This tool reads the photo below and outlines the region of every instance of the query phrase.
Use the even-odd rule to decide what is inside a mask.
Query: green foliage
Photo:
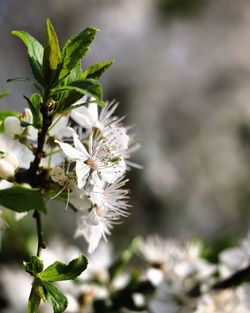
[[[54,285],[50,283],[43,281],[42,280],[42,285],[43,287],[46,300],[53,306],[54,313],[61,313],[65,311],[68,305],[68,301],[66,296]]]
[[[43,48],[41,44],[32,36],[26,32],[22,31],[12,31],[12,34],[18,37],[23,41],[27,48],[28,55],[28,59],[34,76],[38,82],[42,85],[43,85],[43,73],[42,68],[43,52]]]
[[[111,67],[114,62],[115,61],[104,61],[95,64],[86,69],[82,74],[81,78],[84,79],[88,78],[97,79],[97,80]]]
[[[18,212],[26,212],[32,210],[37,210],[46,213],[46,207],[44,201],[42,197],[38,192],[37,190],[29,188],[24,188],[20,186],[16,186],[9,188],[1,190],[0,191],[0,205],[13,211]]]
[[[33,287],[32,287],[29,299],[27,308],[26,313],[37,313],[40,304],[41,298],[38,294],[38,285],[37,288]]]
[[[30,109],[32,113],[33,118],[33,122],[32,125],[36,128],[37,128],[41,127],[42,123],[42,115],[40,111],[41,105],[43,101],[41,95],[36,93],[37,94],[33,94],[30,99],[25,96],[24,97],[27,101]]]
[[[48,86],[53,85],[56,73],[57,67],[61,57],[61,55],[58,38],[53,26],[50,21],[51,20],[47,20],[46,26],[47,30],[47,35],[44,47],[43,64],[44,79]]]
[[[35,256],[31,256],[29,262],[23,262],[24,267],[25,271],[29,273],[34,276],[41,272],[42,271],[44,266],[43,263],[43,262],[39,257]]]
[[[30,79],[19,77],[9,79],[7,82],[27,80],[31,82],[41,93],[41,100],[39,104],[37,95],[35,99],[27,99],[34,118],[34,127],[39,129],[42,123],[40,113],[41,105],[47,101],[50,97],[56,104],[53,110],[52,114],[62,113],[73,108],[72,105],[84,95],[94,98],[100,106],[106,105],[102,100],[102,89],[98,80],[109,68],[113,63],[113,61],[106,61],[97,63],[91,66],[82,73],[81,60],[86,54],[98,30],[92,27],[87,28],[77,35],[72,36],[65,45],[61,52],[56,32],[50,20],[46,21],[46,38],[44,47],[33,37],[29,34],[23,31],[13,31],[12,34],[18,36],[24,43],[27,47],[28,57],[34,76],[39,84],[35,83]]]
[[[89,47],[92,42],[93,41],[97,31],[99,31],[95,28],[86,28],[85,30],[78,35],[74,36],[71,37],[68,41],[63,49],[62,54],[60,70],[59,76],[59,80],[61,80],[65,78],[76,65],[86,54],[89,49]]]
[[[17,118],[18,114],[18,113],[14,111],[0,111],[0,133],[3,133],[4,131],[4,123],[3,123],[6,117],[7,118],[9,116],[16,116]]]
[[[24,262],[25,270],[35,277],[32,286],[32,288],[26,313],[37,313],[39,308],[40,300],[47,301],[53,306],[54,313],[60,313],[64,312],[68,305],[68,301],[65,295],[53,284],[50,282],[69,280],[75,279],[78,276],[86,269],[87,265],[87,260],[85,256],[82,255],[77,258],[73,260],[67,265],[61,262],[57,261],[49,266],[43,271],[43,263],[39,257],[33,256],[31,257],[29,262]]]
[[[105,106],[105,103],[101,100],[102,94],[102,89],[100,84],[97,80],[91,79],[87,79],[83,80],[75,81],[66,86],[59,87],[51,90],[51,94],[57,94],[67,90],[70,91],[78,93],[82,95],[86,95],[92,97],[94,97],[97,103],[101,106]]]
[[[74,279],[82,273],[87,267],[88,262],[87,261],[86,257],[82,255],[78,258],[73,260],[67,265],[63,263],[58,261],[54,263],[44,270],[39,276],[41,278],[45,281],[49,282],[58,281],[70,280]]]

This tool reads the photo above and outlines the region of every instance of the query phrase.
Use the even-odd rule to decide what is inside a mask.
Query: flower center
[[[94,158],[88,158],[84,163],[88,165],[90,168],[90,169],[94,171],[97,170],[97,167],[94,160],[92,159]]]

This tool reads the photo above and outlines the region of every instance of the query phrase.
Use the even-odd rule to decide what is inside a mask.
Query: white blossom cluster
[[[70,113],[55,116],[47,134],[40,166],[44,168],[49,173],[53,194],[50,199],[57,198],[66,202],[66,208],[70,205],[77,213],[77,227],[74,236],[82,236],[87,240],[89,253],[96,249],[102,237],[106,240],[106,236],[110,234],[113,224],[117,223],[120,218],[128,215],[128,193],[128,189],[124,188],[127,181],[126,174],[128,166],[135,165],[128,160],[132,151],[138,147],[133,138],[129,133],[129,128],[122,125],[123,118],[118,118],[114,114],[118,104],[114,102],[109,103],[103,108],[99,110],[97,103],[85,97],[75,103]],[[15,176],[19,169],[28,169],[33,160],[38,138],[38,131],[32,126],[33,118],[30,109],[25,109],[24,113],[19,116],[9,116],[4,121],[4,134],[0,134],[0,179],[15,183]]]
[[[139,312],[148,313],[247,313],[250,309],[249,299],[250,295],[250,283],[246,282],[237,286],[216,290],[212,288],[215,282],[220,281],[226,278],[249,265],[248,249],[250,244],[249,236],[237,247],[224,250],[219,255],[219,262],[215,264],[209,262],[200,256],[202,245],[196,241],[181,244],[174,240],[164,239],[158,236],[149,236],[149,238],[137,240],[137,248],[133,257],[137,259],[136,270],[140,272],[140,282],[150,282],[154,289],[151,293],[140,291],[132,290],[130,296],[134,309],[123,307],[111,312],[120,313],[124,312],[129,313]],[[96,313],[94,306],[95,301],[102,301],[110,307],[117,293],[126,291],[130,284],[133,267],[126,265],[115,278],[111,280],[110,269],[116,262],[111,246],[101,244],[95,252],[89,256],[89,265],[87,269],[79,278],[77,283],[70,281],[60,286],[68,297],[69,303],[66,313]],[[79,254],[78,248],[71,246],[65,250],[65,244],[56,239],[43,253],[48,264],[57,260],[58,256],[66,261]],[[27,294],[23,296],[23,300],[18,299],[18,304],[11,289],[8,290],[8,280],[12,281],[13,270],[5,267],[0,270],[1,277],[0,281],[5,282],[4,292],[12,304],[12,313],[19,313],[21,303],[25,307]],[[200,286],[200,292],[196,295],[190,293],[196,286]],[[49,313],[49,309],[43,304],[40,312]],[[246,256],[242,259],[238,258],[240,254]],[[26,284],[25,274],[23,284]],[[4,312],[9,313],[8,309]]]

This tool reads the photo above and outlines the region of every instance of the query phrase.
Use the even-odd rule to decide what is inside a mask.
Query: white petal
[[[19,135],[22,134],[23,130],[23,128],[21,126],[20,121],[17,117],[13,116],[8,116],[10,117],[5,118],[4,123],[5,133],[11,136]]]
[[[88,216],[86,218],[86,224],[87,224],[95,226],[99,225],[100,221],[100,218],[96,213],[95,209],[92,209]]]
[[[7,188],[11,188],[13,185],[13,183],[11,183],[6,180],[0,180],[0,190],[7,189]]]
[[[98,246],[100,241],[102,237],[103,232],[103,228],[102,224],[100,224],[96,226],[94,226],[86,224],[83,228],[77,229],[75,236],[78,237],[82,235],[84,237],[88,244],[88,253],[93,253]]]
[[[96,122],[98,119],[98,104],[96,103],[90,103],[88,107],[88,109],[91,115],[93,121]]]
[[[6,179],[10,179],[9,178],[14,176],[15,172],[15,169],[12,164],[10,164],[7,160],[3,159],[0,159],[0,178]]]
[[[87,178],[88,178],[90,171],[90,167],[83,162],[81,161],[77,161],[76,164],[76,171],[78,186],[79,189],[83,188],[85,186]]]
[[[78,210],[79,218],[86,217],[91,209],[93,205],[93,204],[90,198],[89,198],[84,190],[76,189],[71,193],[70,197],[70,201],[74,207]]]
[[[84,146],[80,141],[76,133],[73,133],[73,137],[74,143],[76,149],[82,152],[82,154],[86,156],[86,159],[89,158],[89,154]]]
[[[33,116],[31,110],[29,108],[25,108],[24,112],[25,110],[25,121],[31,124],[33,123]]]
[[[69,160],[75,160],[73,161],[77,160],[82,159],[82,155],[81,152],[76,149],[69,144],[61,142],[56,140],[55,142],[57,142],[60,146],[65,154]]]
[[[71,118],[79,125],[84,128],[88,129],[88,130],[92,128],[93,124],[91,119],[87,116],[87,114],[85,115],[78,112],[76,111],[79,109],[74,109],[76,110],[72,110],[71,114]],[[84,109],[86,109],[85,107]]]
[[[12,141],[12,146],[10,150],[10,152],[14,154],[18,161],[18,163],[19,167],[24,168],[29,168],[31,162],[33,161],[34,157],[32,152],[25,146],[17,141]]]
[[[53,136],[59,139],[62,139],[60,138],[64,137],[64,131],[68,123],[69,116],[62,116],[64,117],[60,118],[58,122],[55,121],[59,118],[57,117],[54,122],[55,124],[51,129],[50,127],[49,134],[51,136]]]
[[[19,213],[15,213],[15,220],[18,221],[19,221],[25,217],[28,213],[29,212],[23,212]]]
[[[109,183],[112,183],[124,174],[126,170],[126,164],[124,160],[123,159],[116,164],[112,163],[110,165],[100,169],[98,169],[98,171],[103,180]]]

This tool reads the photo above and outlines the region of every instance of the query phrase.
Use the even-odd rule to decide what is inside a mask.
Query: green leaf
[[[5,118],[7,118],[9,116],[13,116],[18,117],[18,112],[12,111],[0,111],[0,133],[3,133],[4,131],[4,122]]]
[[[9,89],[6,89],[1,92],[0,93],[0,99],[1,99],[9,95],[10,91]]]
[[[60,80],[66,77],[75,66],[85,55],[89,49],[89,47],[93,40],[97,31],[99,31],[95,28],[86,28],[84,31],[77,35],[70,38],[63,49],[62,53],[60,71],[59,76],[59,80]]]
[[[63,85],[68,85],[68,84],[73,82],[76,81],[81,80],[82,70],[81,63],[82,62],[78,61],[74,68],[70,71],[69,75],[63,80]]]
[[[42,211],[40,212],[46,213],[46,207],[43,199],[41,195],[35,189],[25,188],[19,186],[15,186],[10,188],[0,190],[0,205],[13,211],[18,212],[26,212],[34,209],[35,210]]]
[[[49,18],[46,23],[47,32],[47,36],[45,42],[44,48],[43,63],[43,67],[44,77],[46,81],[49,85],[53,85],[53,82],[57,79],[56,74],[57,67],[60,60],[61,55],[58,38],[53,26],[50,21]]]
[[[35,276],[39,273],[42,272],[43,268],[44,267],[43,262],[39,257],[35,256],[31,256],[29,261],[27,262],[23,262],[24,267],[25,271],[29,273],[34,276]]]
[[[82,94],[77,93],[79,92],[75,92],[69,91],[68,90],[63,92],[62,92],[58,98],[58,103],[57,112],[62,112],[64,107],[67,107],[74,103],[82,97]],[[70,73],[62,82],[62,86],[68,85],[69,84],[74,81],[80,80],[82,73],[82,69],[80,61],[76,64],[76,65],[70,72]]]
[[[81,79],[91,78],[94,79],[99,80],[102,75],[111,67],[114,62],[115,61],[104,61],[95,64],[86,69],[83,73],[81,77]]]
[[[97,80],[91,79],[85,79],[87,80],[83,80],[75,81],[66,86],[58,87],[51,90],[51,95],[55,94],[68,90],[77,92],[83,95],[88,95],[86,96],[94,97],[97,103],[101,106],[105,106],[105,103],[101,100],[102,96],[102,88],[100,84]]]
[[[39,274],[39,276],[42,280],[50,282],[57,281],[71,280],[74,279],[82,273],[87,267],[88,262],[85,256],[81,255],[81,256],[73,260],[67,265],[61,262],[57,261],[44,270],[43,272]]]
[[[57,287],[52,284],[48,282],[42,281],[42,284],[44,288],[44,292],[46,299],[53,307],[54,313],[61,313],[65,311],[68,305],[68,301],[66,297]]]
[[[35,287],[32,287],[30,295],[28,302],[28,304],[27,308],[26,313],[37,313],[38,311],[41,299],[41,298],[37,293],[35,289]]]
[[[42,125],[42,115],[40,111],[41,103],[42,105],[43,100],[40,94],[35,93],[35,94],[32,95],[30,99],[29,99],[25,97],[26,100],[28,101],[29,107],[32,113],[33,119],[33,125],[38,128]]]
[[[41,44],[32,36],[26,32],[22,31],[12,31],[12,35],[14,35],[18,37],[23,41],[27,48],[28,55],[28,59],[34,76],[38,82],[42,85],[43,85],[43,75],[42,68],[43,52],[43,48]]]

